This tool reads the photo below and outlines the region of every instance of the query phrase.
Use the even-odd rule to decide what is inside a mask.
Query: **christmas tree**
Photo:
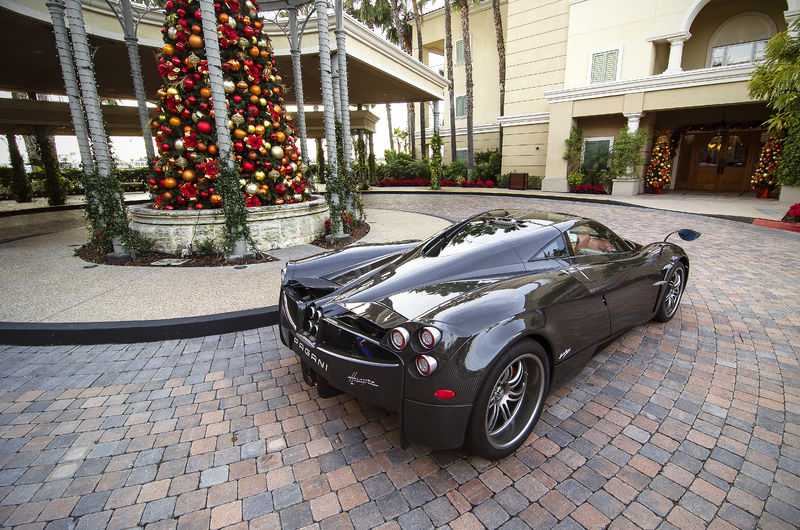
[[[649,165],[645,177],[647,186],[653,189],[660,190],[669,185],[671,177],[671,142],[668,134],[661,134],[658,138],[652,151]]]
[[[778,161],[781,155],[783,141],[779,138],[769,138],[761,149],[759,160],[756,168],[751,180],[752,189],[756,190],[760,188],[765,189],[771,189],[775,187],[777,183],[777,177]]]
[[[295,127],[283,104],[286,89],[276,68],[270,40],[264,32],[255,0],[219,0],[215,5],[216,17],[233,154],[241,191],[249,207],[300,202],[310,197],[299,152],[296,146]],[[157,93],[161,101],[153,127],[159,156],[155,163],[155,177],[148,182],[157,210],[220,208],[223,194],[215,187],[215,181],[222,171],[217,143],[199,3],[195,0],[168,0],[165,4],[166,18],[162,29],[164,44],[158,58],[163,84]]]

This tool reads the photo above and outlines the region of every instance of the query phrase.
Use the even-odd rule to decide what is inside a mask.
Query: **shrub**
[[[198,254],[202,256],[206,256],[215,255],[219,253],[219,249],[213,239],[205,238],[195,244],[195,249]]]
[[[530,175],[527,179],[527,188],[532,189],[541,190],[542,182],[544,178],[543,176]]]
[[[571,189],[581,185],[585,182],[585,176],[582,172],[578,171],[574,171],[568,174],[567,179]]]
[[[459,182],[467,178],[467,164],[459,159],[455,159],[449,164],[445,165],[444,170],[444,178],[447,180],[457,181]]]
[[[491,149],[475,153],[475,165],[473,169],[473,181],[490,179],[496,181],[501,172],[502,160],[502,155],[498,149]],[[479,166],[482,166],[480,178],[475,177],[475,172]]]
[[[778,163],[777,177],[779,184],[795,186],[800,185],[800,125],[795,125],[789,129],[786,138],[784,139],[781,157]]]
[[[623,127],[619,132],[613,144],[611,162],[609,169],[610,173],[616,178],[641,178],[635,171],[635,166],[641,165],[644,161],[642,151],[647,141],[647,133],[641,129],[632,134],[627,127]],[[633,174],[628,173],[630,168],[633,168]]]

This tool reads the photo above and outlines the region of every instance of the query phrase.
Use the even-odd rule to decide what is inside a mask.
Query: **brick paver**
[[[537,207],[582,214],[598,219],[632,240],[647,242],[686,225],[704,233],[700,240],[684,245],[692,259],[689,285],[678,313],[670,323],[637,326],[594,357],[581,372],[554,389],[533,435],[514,456],[490,463],[461,451],[434,451],[421,446],[398,447],[397,417],[345,394],[325,400],[303,384],[296,357],[280,344],[272,327],[219,336],[141,344],[43,347],[0,346],[0,527],[61,527],[298,528],[317,523],[321,528],[534,527],[715,527],[800,526],[800,341],[796,278],[800,277],[800,240],[797,235],[718,219],[626,207],[558,201],[480,196],[368,195],[367,207],[429,212],[455,220],[471,212],[500,207]]]

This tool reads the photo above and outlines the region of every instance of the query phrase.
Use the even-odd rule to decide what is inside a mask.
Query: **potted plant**
[[[635,171],[635,167],[643,163],[642,151],[647,141],[647,133],[643,130],[638,130],[634,132],[629,131],[627,127],[623,127],[617,136],[613,145],[609,172],[613,178],[612,195],[632,196],[638,194],[642,183],[641,178]]]

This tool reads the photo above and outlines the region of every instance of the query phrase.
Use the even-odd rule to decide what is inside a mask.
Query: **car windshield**
[[[501,241],[506,241],[514,238],[526,236],[563,220],[563,215],[540,212],[527,213],[519,216],[515,211],[496,210],[476,217],[456,227],[453,231],[446,233],[438,240],[432,241],[426,249],[426,256],[447,256],[461,253]]]

